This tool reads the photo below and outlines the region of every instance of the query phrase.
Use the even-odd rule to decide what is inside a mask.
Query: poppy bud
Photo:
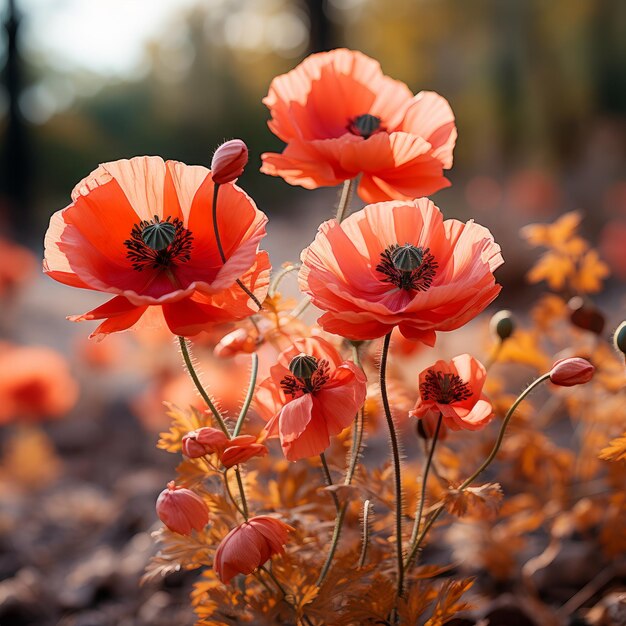
[[[391,259],[394,266],[401,271],[410,272],[420,267],[424,257],[424,252],[422,249],[407,243],[403,246],[397,247],[391,254]]]
[[[291,372],[294,376],[303,380],[310,379],[318,368],[318,362],[316,358],[301,352],[291,360],[288,367]]]
[[[502,341],[503,341],[509,338],[513,333],[515,329],[515,319],[511,311],[507,310],[501,310],[493,315],[490,321],[490,331]]]
[[[605,318],[601,311],[591,303],[578,296],[569,299],[568,305],[570,312],[570,320],[572,324],[582,329],[601,335],[604,329],[605,323]]]
[[[184,535],[190,535],[193,528],[199,532],[205,527],[209,519],[209,511],[203,500],[195,493],[188,489],[176,486],[174,481],[170,481],[166,489],[161,492],[156,503],[156,511],[159,518],[171,531]]]
[[[595,367],[588,361],[579,357],[573,357],[560,360],[553,364],[549,374],[551,382],[556,385],[568,387],[586,383],[590,381],[595,371]]]
[[[239,435],[231,440],[220,456],[220,460],[223,466],[227,468],[240,464],[256,456],[265,456],[268,452],[267,448],[263,443],[258,443],[256,437],[249,435]]]
[[[221,453],[229,442],[229,438],[220,430],[209,427],[204,427],[187,433],[182,440],[182,450],[184,455],[190,458],[196,458],[217,452]]]
[[[244,168],[248,161],[248,149],[245,143],[239,139],[234,139],[224,143],[218,147],[213,156],[211,165],[212,177],[214,183],[223,184],[235,181],[243,172]]]
[[[615,348],[620,351],[626,356],[626,320],[620,324],[615,332],[613,337],[614,341]]]
[[[227,583],[238,574],[249,574],[262,565],[275,554],[283,554],[289,531],[294,531],[292,527],[278,519],[263,515],[254,517],[243,523],[229,532],[220,543],[216,551],[214,559],[214,569],[222,582]]]

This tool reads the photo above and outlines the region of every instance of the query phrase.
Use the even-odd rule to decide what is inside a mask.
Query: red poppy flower
[[[467,353],[453,358],[450,362],[440,360],[419,374],[419,398],[415,407],[409,414],[414,417],[425,419],[425,431],[432,437],[440,412],[443,418],[442,426],[455,430],[477,430],[483,428],[494,416],[493,406],[482,391],[486,376],[486,371],[483,365]]]
[[[434,345],[437,331],[447,331],[459,328],[481,312],[498,294],[501,288],[495,281],[493,271],[503,263],[499,247],[487,229],[471,221],[464,223],[452,219],[444,222],[440,211],[430,200],[424,198],[410,202],[389,202],[370,205],[350,216],[340,224],[334,219],[322,224],[314,241],[302,254],[302,265],[299,275],[300,289],[309,295],[315,305],[326,312],[318,321],[325,330],[355,340],[373,339],[385,335],[396,326],[405,337]]]
[[[219,544],[214,557],[214,569],[222,582],[229,583],[232,578],[239,574],[249,574],[262,565],[275,554],[283,554],[289,531],[295,530],[280,520],[268,516],[260,515],[252,518],[230,531]]]
[[[457,134],[452,111],[447,101],[434,92],[421,92],[414,96],[406,85],[383,74],[378,62],[357,51],[338,49],[312,55],[291,71],[274,79],[263,102],[270,110],[272,118],[268,125],[273,133],[288,144],[282,154],[268,153],[262,155],[264,173],[283,177],[288,183],[312,189],[321,186],[332,186],[362,174],[358,189],[359,196],[368,203],[391,199],[409,199],[430,194],[450,185],[442,170],[452,167],[452,154]]]
[[[227,261],[222,263],[211,221],[214,184],[208,169],[172,161],[165,162],[159,157],[138,157],[103,164],[75,187],[70,206],[52,216],[45,242],[44,271],[53,278],[68,285],[115,294],[107,303],[85,314],[71,317],[73,321],[105,319],[91,336],[98,336],[131,328],[151,306],[160,308],[172,333],[187,336],[197,334],[209,324],[243,318],[255,312],[258,308],[236,282],[239,278],[262,302],[267,289],[269,274],[268,255],[257,248],[265,232],[266,217],[243,191],[234,185],[225,185],[221,188],[218,210],[219,233]]]
[[[272,366],[270,376],[259,385],[255,399],[257,408],[264,419],[269,420],[265,428],[269,436],[279,436],[285,457],[292,461],[317,455],[324,451],[330,444],[330,437],[338,434],[352,423],[366,396],[366,379],[363,371],[350,361],[344,361],[331,344],[317,336],[309,339],[297,339],[291,347],[280,354],[276,365]]]

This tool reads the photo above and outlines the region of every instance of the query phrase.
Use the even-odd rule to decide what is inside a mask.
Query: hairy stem
[[[501,425],[499,433],[491,452],[478,469],[458,487],[458,491],[464,491],[493,461],[497,455],[503,440],[507,426],[520,403],[538,386],[545,381],[549,379],[549,374],[544,374],[530,384],[518,397],[513,403],[507,412]],[[405,562],[405,570],[410,566],[415,555],[429,530],[444,509],[444,504],[435,509],[412,545]]]
[[[358,185],[360,174],[357,177],[344,181],[341,194],[336,213],[336,218],[337,222],[341,223],[349,213],[351,201],[355,190]]]
[[[435,448],[439,435],[443,417],[440,412],[439,416],[428,455],[425,464],[423,473],[420,498],[413,529],[409,545],[413,545],[417,538],[421,524],[425,501],[426,497],[427,483]]]
[[[397,592],[399,596],[402,592],[404,583],[404,572],[402,542],[402,494],[401,471],[400,454],[397,436],[387,394],[386,381],[386,371],[391,332],[385,335],[380,361],[380,388],[384,411],[389,431],[394,474],[395,496],[395,520],[396,544],[398,576],[398,585]]]
[[[371,503],[369,499],[364,501],[363,516],[363,524],[362,545],[358,563],[358,567],[360,568],[364,567],[368,549],[369,543],[369,518],[371,507]]]
[[[230,438],[230,434],[227,428],[223,418],[203,386],[194,367],[188,344],[185,337],[179,336],[178,338],[181,352],[185,363],[186,368],[197,390],[211,411],[221,430]]]
[[[254,393],[258,371],[258,366],[259,360],[256,352],[252,354],[252,362],[249,386],[245,400],[241,410],[233,432],[233,437],[237,436],[241,430],[242,426],[250,406]]]

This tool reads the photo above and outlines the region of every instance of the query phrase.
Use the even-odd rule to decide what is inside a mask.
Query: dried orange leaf
[[[626,431],[622,436],[612,440],[608,445],[600,451],[599,458],[603,460],[612,461],[626,461]]]

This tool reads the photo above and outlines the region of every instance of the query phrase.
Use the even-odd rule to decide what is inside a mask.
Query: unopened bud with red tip
[[[188,432],[182,439],[182,451],[184,455],[190,458],[196,458],[215,453],[221,453],[229,442],[229,438],[220,430],[209,427],[204,427]]]
[[[616,350],[621,351],[626,357],[626,321],[623,321],[618,327],[614,334],[613,339]]]
[[[239,139],[234,139],[224,143],[218,147],[213,156],[211,166],[212,178],[214,183],[223,184],[235,181],[243,172],[248,160],[248,149],[245,143]]]
[[[549,373],[550,381],[555,385],[568,387],[586,383],[592,379],[596,368],[587,360],[579,357],[572,357],[570,358],[562,359],[554,363]]]
[[[170,481],[166,489],[161,492],[156,503],[156,511],[159,518],[172,532],[184,535],[190,535],[192,530],[201,531],[209,521],[209,511],[203,500],[194,492],[186,488],[176,486],[174,481]]]
[[[515,320],[511,311],[507,310],[501,310],[493,315],[490,321],[490,329],[493,335],[497,336],[502,341],[504,341],[512,335],[515,329]]]

